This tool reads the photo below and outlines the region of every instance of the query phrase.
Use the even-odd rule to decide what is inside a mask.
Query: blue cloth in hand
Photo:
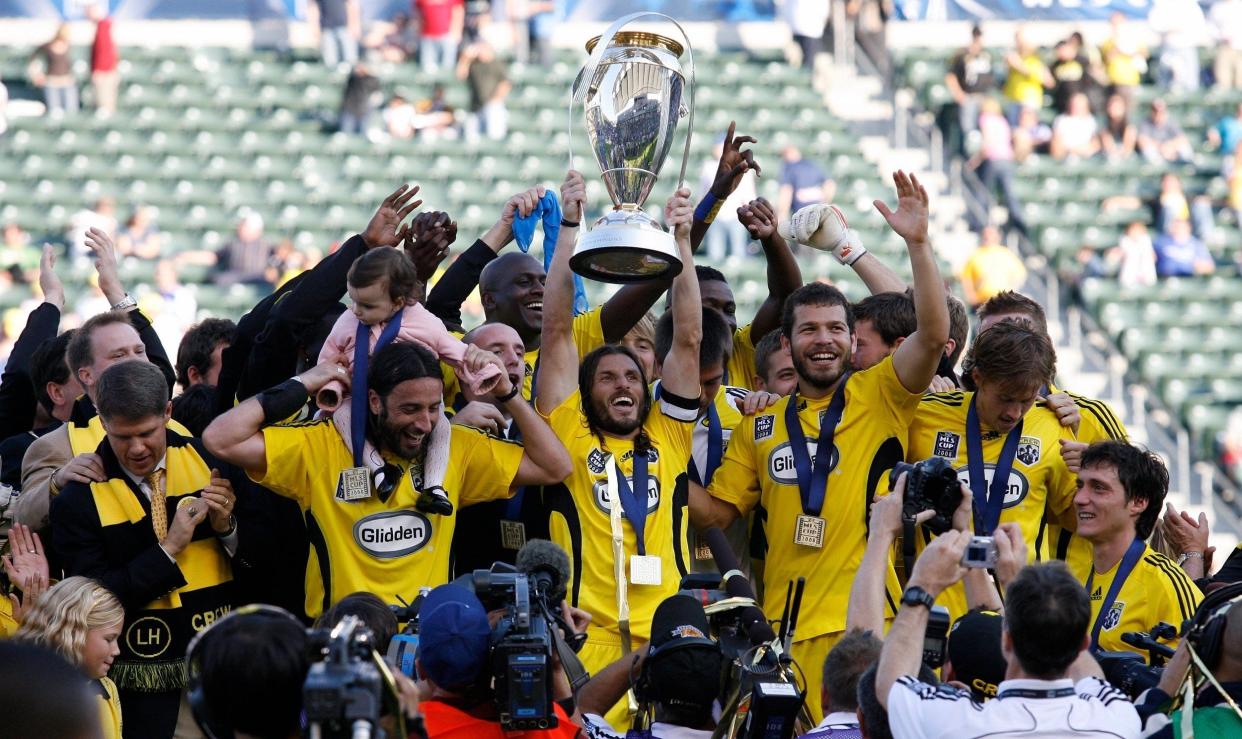
[[[556,194],[549,190],[539,199],[529,216],[516,215],[512,228],[515,239],[520,250],[524,253],[528,252],[533,242],[537,223],[542,222],[544,238],[544,264],[545,270],[549,269],[554,255],[562,214]],[[582,276],[574,274],[574,314],[579,315],[589,310],[589,305]]]

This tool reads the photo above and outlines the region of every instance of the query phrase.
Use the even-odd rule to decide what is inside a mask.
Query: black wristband
[[[264,412],[263,426],[267,426],[278,423],[296,414],[309,401],[309,394],[305,386],[300,380],[292,378],[280,384],[259,393],[256,397]]]
[[[556,701],[557,703],[568,716],[572,716],[576,710],[576,701],[575,697],[571,695],[570,697],[563,700]]]
[[[500,404],[507,403],[519,394],[522,388],[521,384],[515,383],[512,387],[510,392],[503,396],[495,398],[495,401]]]
[[[569,227],[576,228],[580,226],[580,222],[570,221],[562,217],[560,224],[563,227]]]

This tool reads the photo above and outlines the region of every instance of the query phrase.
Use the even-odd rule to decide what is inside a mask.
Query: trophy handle
[[[601,60],[615,36],[624,26],[637,19],[647,17],[659,18],[672,23],[684,38],[688,64],[689,98],[687,130],[677,190],[684,186],[687,167],[689,161],[695,108],[694,101],[696,81],[692,47],[688,35],[680,24],[670,16],[655,12],[643,11],[630,14],[617,19],[604,32],[578,77],[576,86],[571,86],[568,110],[568,130],[569,168],[573,169],[573,146],[574,108],[584,102],[589,82],[594,76]]]

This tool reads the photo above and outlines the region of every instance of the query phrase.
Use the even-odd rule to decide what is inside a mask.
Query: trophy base
[[[570,261],[572,270],[585,278],[607,283],[626,284],[672,278],[681,272],[683,266],[674,236],[661,228],[643,210],[629,206],[611,211],[598,220],[590,231],[582,235]]]

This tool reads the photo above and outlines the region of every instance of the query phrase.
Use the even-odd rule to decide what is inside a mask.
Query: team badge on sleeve
[[[1029,436],[1021,436],[1016,452],[1016,456],[1025,466],[1031,466],[1035,464],[1039,461],[1041,453],[1041,445],[1039,437]]]
[[[754,440],[759,441],[771,437],[773,432],[774,424],[774,416],[770,415],[756,417],[754,428]]]

